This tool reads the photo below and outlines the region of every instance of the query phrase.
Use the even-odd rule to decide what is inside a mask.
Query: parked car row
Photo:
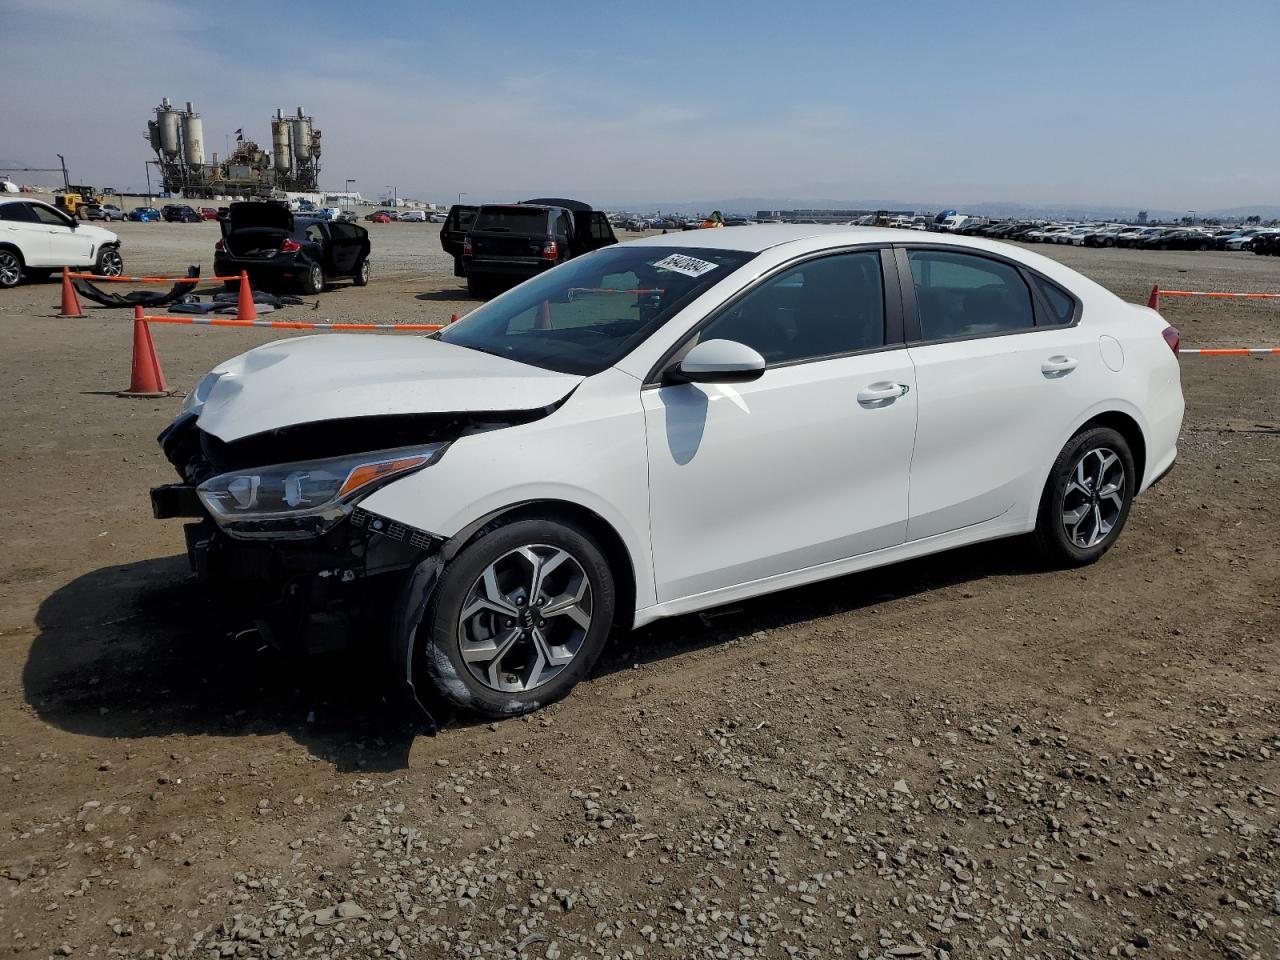
[[[1154,226],[1113,223],[1048,223],[1010,220],[982,222],[971,220],[947,232],[968,236],[979,236],[1008,241],[1059,244],[1092,247],[1115,247],[1152,250],[1250,250],[1256,239],[1280,233],[1276,228],[1251,228],[1243,229],[1182,226]]]
[[[441,214],[429,214],[423,210],[406,210],[400,211],[393,209],[379,209],[365,216],[366,221],[379,223],[398,222],[413,222],[417,223],[434,222],[443,222],[445,215]]]

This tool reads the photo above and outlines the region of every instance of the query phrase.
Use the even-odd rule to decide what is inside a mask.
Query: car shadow
[[[137,739],[175,735],[260,736],[282,732],[342,771],[384,772],[405,769],[414,734],[385,700],[386,682],[381,657],[355,651],[298,661],[267,647],[249,624],[226,621],[212,595],[190,575],[184,555],[106,567],[83,575],[52,592],[41,604],[35,617],[38,630],[22,673],[24,696],[41,719],[63,730],[91,737]]]
[[[991,577],[1036,574],[1044,571],[1028,547],[1015,540],[1005,539],[969,546],[761,596],[698,613],[659,621],[631,633],[616,632],[593,671],[597,676],[658,661],[677,655],[740,639],[765,630],[791,627],[830,616],[843,614],[964,583],[976,583]]]
[[[405,769],[417,733],[387,699],[388,677],[380,647],[305,659],[290,658],[265,645],[248,624],[227,622],[209,591],[190,576],[185,557],[174,556],[100,568],[59,587],[42,602],[35,617],[38,630],[22,673],[24,697],[43,721],[70,733],[107,739],[142,739],[175,735],[227,737],[284,734],[341,771],[391,772]],[[696,614],[668,619],[631,633],[616,631],[593,673],[599,676],[749,636],[762,630],[788,627],[965,582],[1037,572],[1019,545],[997,541],[789,590]],[[443,727],[462,728],[490,721],[440,712],[434,717]]]
[[[415,300],[430,302],[456,302],[467,301],[476,299],[467,291],[466,286],[448,290],[423,292],[415,295]]]

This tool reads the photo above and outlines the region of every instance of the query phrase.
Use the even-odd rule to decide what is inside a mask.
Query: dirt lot
[[[1183,360],[1188,408],[1177,471],[1138,502],[1123,538],[1101,563],[1079,572],[1045,572],[1025,563],[1018,543],[997,543],[754,601],[713,617],[670,620],[614,641],[594,679],[553,709],[500,725],[454,723],[437,736],[409,738],[388,722],[375,673],[353,658],[310,671],[220,632],[205,596],[187,580],[178,523],[150,520],[147,488],[171,478],[153,440],[180,402],[116,399],[128,379],[130,326],[122,311],[93,310],[85,320],[54,319],[59,288],[52,282],[0,293],[3,511],[0,524],[0,770],[6,832],[0,840],[0,947],[31,956],[585,957],[1280,957],[1280,547],[1280,358]],[[342,286],[282,315],[302,319],[431,321],[471,307],[427,224],[374,225],[375,282],[363,291]],[[1045,250],[1135,301],[1154,283],[1198,289],[1280,290],[1280,260],[1243,255],[1057,249]],[[1165,306],[1189,345],[1280,344],[1280,305],[1181,301]],[[154,336],[172,386],[185,388],[218,360],[275,337],[269,332],[158,327]],[[208,265],[217,225],[123,224],[129,272]]]

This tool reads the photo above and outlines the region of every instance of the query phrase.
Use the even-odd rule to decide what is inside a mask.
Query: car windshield
[[[614,365],[665,323],[684,306],[754,257],[755,253],[700,248],[617,245],[580,257],[526,282],[437,334],[439,340],[555,371],[590,376]]]

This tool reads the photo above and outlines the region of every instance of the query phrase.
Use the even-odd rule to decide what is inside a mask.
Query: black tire
[[[466,280],[468,293],[473,297],[480,299],[488,299],[489,293],[489,285],[485,282],[474,276],[467,276]]]
[[[22,281],[24,273],[24,264],[22,256],[16,249],[9,247],[0,247],[0,288],[10,288],[15,287]]]
[[[124,272],[123,260],[117,247],[109,246],[103,248],[99,253],[94,268],[95,274],[109,276],[121,276]]]
[[[371,267],[370,260],[366,257],[360,261],[353,276],[353,285],[362,287],[368,285],[370,278],[370,271]]]
[[[1082,566],[1095,562],[1114,544],[1126,523],[1136,489],[1141,480],[1136,474],[1132,453],[1126,439],[1115,430],[1103,426],[1083,429],[1067,443],[1055,461],[1043,492],[1033,539],[1041,557],[1054,566]],[[1086,511],[1075,528],[1069,529],[1067,524],[1068,504],[1073,514],[1083,506]],[[1105,492],[1117,481],[1116,466],[1123,472],[1118,476],[1120,488],[1111,495]],[[1083,462],[1086,485],[1080,486],[1078,468]],[[1109,467],[1102,466],[1112,454],[1117,461]],[[1100,468],[1106,482],[1099,485],[1097,474]],[[1098,486],[1104,495],[1100,497],[1093,493]],[[1095,531],[1102,532],[1095,541]]]
[[[313,261],[300,281],[300,286],[303,294],[316,295],[323,291],[325,284],[325,276],[323,268],[319,262]]]
[[[522,519],[488,528],[457,555],[444,570],[417,631],[414,659],[415,684],[430,683],[446,701],[466,712],[497,718],[520,715],[559,700],[589,673],[603,649],[612,626],[616,595],[613,575],[600,548],[586,533],[568,524],[551,519]],[[580,638],[564,642],[574,644],[573,656],[546,680],[527,689],[499,689],[473,675],[495,669],[492,661],[472,667],[463,659],[461,633],[463,608],[492,565],[500,567],[523,548],[566,552],[588,585],[589,621]],[[468,626],[487,616],[493,632],[486,642],[498,643],[500,630],[520,635],[509,644],[507,656],[498,658],[502,682],[511,679],[524,684],[534,679],[533,667],[521,678],[522,665],[537,659],[536,626],[545,629],[546,642],[559,651],[569,648],[550,641],[566,635],[549,631],[575,628],[566,617],[544,625],[537,611],[537,596],[521,600],[517,594],[528,589],[517,576],[510,594],[521,607],[516,620],[485,610],[468,617]],[[554,569],[567,572],[573,570],[566,561]]]

